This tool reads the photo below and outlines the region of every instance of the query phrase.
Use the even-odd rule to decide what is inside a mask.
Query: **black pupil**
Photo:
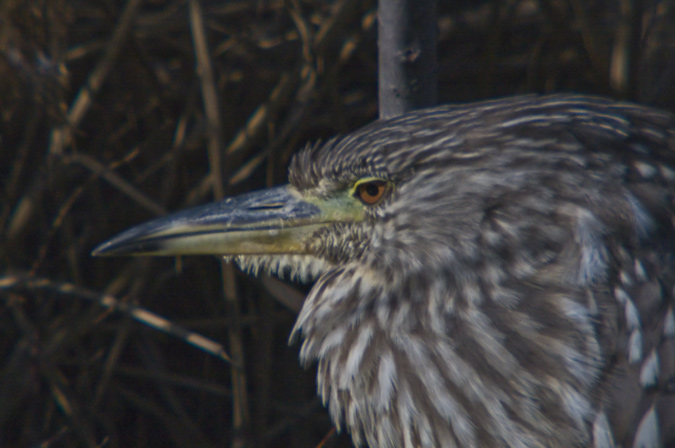
[[[365,189],[364,189],[366,194],[374,197],[378,195],[380,189],[378,184],[374,183],[370,183],[366,185],[365,184]]]

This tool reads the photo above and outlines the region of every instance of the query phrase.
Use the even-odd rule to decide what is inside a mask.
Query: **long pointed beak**
[[[227,255],[298,254],[307,253],[307,239],[328,222],[319,207],[303,200],[287,186],[283,186],[247,194],[191,209],[150,221],[128,230],[96,248],[91,254],[95,256],[120,255],[191,255],[202,254]]]

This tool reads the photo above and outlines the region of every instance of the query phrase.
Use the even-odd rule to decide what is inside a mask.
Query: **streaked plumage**
[[[304,364],[318,363],[318,390],[338,428],[347,428],[357,446],[388,447],[654,447],[675,445],[675,319],[674,315],[675,117],[647,107],[576,95],[517,97],[462,106],[441,106],[374,123],[356,132],[301,151],[290,165],[288,199],[316,208],[300,220],[288,221],[287,199],[263,202],[226,202],[215,212],[195,211],[133,229],[96,250],[100,253],[183,254],[172,241],[186,238],[186,224],[197,226],[193,235],[215,232],[246,236],[253,228],[256,242],[293,229],[294,250],[236,248],[217,251],[235,258],[244,269],[318,278],[299,315],[293,335],[303,339],[300,358]],[[243,208],[266,225],[250,227],[251,218],[237,215]],[[359,201],[378,194],[374,205]],[[205,226],[205,215],[217,217]],[[191,251],[213,253],[215,248]]]

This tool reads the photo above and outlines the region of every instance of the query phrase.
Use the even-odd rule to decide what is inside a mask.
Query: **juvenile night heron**
[[[583,96],[559,95],[517,97],[468,105],[436,107],[377,122],[351,134],[303,150],[290,166],[290,184],[178,213],[133,228],[96,249],[96,255],[219,254],[235,260],[245,271],[268,271],[316,281],[300,313],[292,335],[304,337],[300,356],[303,363],[318,362],[318,390],[338,428],[347,427],[356,446],[387,447],[636,447],[675,446],[675,264],[675,117],[655,109]]]

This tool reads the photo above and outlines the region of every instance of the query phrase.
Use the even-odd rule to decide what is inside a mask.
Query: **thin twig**
[[[222,360],[232,364],[237,369],[241,369],[225,351],[222,345],[199,334],[186,329],[164,318],[141,307],[121,301],[110,295],[103,295],[82,287],[66,282],[55,282],[47,278],[35,277],[28,275],[18,274],[14,275],[7,275],[0,277],[0,290],[8,290],[24,288],[33,289],[45,289],[65,295],[71,295],[95,302],[106,308],[125,313],[129,315],[136,320],[158,330],[178,338]]]
[[[222,199],[224,195],[223,189],[222,172],[223,168],[221,160],[222,144],[220,109],[217,90],[215,84],[211,59],[209,52],[201,7],[198,0],[191,0],[189,5],[191,30],[197,63],[197,73],[201,81],[202,96],[207,124],[206,132],[208,141],[207,145],[211,171],[211,179],[214,196],[216,200]]]
[[[104,83],[121,49],[124,42],[131,30],[139,8],[144,0],[129,0],[127,3],[103,56],[85,84],[80,90],[68,113],[66,123],[52,130],[50,138],[49,150],[51,154],[62,154],[64,148],[71,144],[73,131],[77,128],[92,104],[93,98]]]

